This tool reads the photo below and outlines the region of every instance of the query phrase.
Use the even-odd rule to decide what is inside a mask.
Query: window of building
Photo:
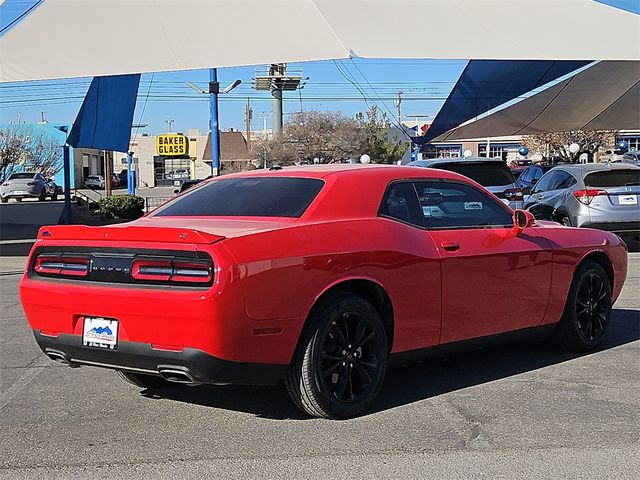
[[[504,160],[506,162],[520,158],[518,151],[522,146],[519,144],[502,144],[498,143],[494,144],[490,143],[489,154],[489,158],[496,158]],[[486,157],[487,144],[478,144],[478,157]]]

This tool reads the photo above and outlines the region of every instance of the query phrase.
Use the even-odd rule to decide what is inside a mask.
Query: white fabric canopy
[[[343,58],[353,55],[369,58],[505,59],[640,60],[640,16],[590,0],[178,0],[46,0],[0,37],[0,82],[151,72]]]

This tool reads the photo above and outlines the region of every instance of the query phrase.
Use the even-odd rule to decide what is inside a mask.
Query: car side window
[[[577,182],[575,178],[568,172],[561,170],[559,170],[552,186],[552,190],[560,190],[569,188]]]
[[[425,224],[428,229],[485,228],[491,226],[512,227],[512,214],[496,200],[487,194],[469,185],[463,183],[446,181],[422,181],[416,183],[416,189]]]
[[[531,182],[533,178],[533,168],[527,168],[521,175],[520,180],[519,178],[519,183],[526,184],[532,183]]]
[[[536,181],[540,179],[543,175],[544,173],[543,169],[539,167],[536,167],[531,170],[533,170],[533,174],[532,181]]]
[[[383,198],[379,211],[379,215],[397,220],[420,227],[424,227],[424,221],[420,209],[416,192],[413,182],[397,182],[390,184]]]
[[[543,175],[539,182],[535,184],[534,192],[544,192],[549,190],[552,183],[556,174],[556,171],[551,171],[544,175]]]

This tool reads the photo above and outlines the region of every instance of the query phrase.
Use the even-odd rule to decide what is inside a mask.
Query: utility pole
[[[403,92],[399,89],[397,91],[395,103],[397,109],[397,113],[398,123],[401,124],[401,100],[402,102],[401,96]]]
[[[111,195],[111,168],[109,156],[110,152],[104,149],[104,155],[105,177],[105,194],[107,197]]]
[[[250,98],[247,98],[246,110],[245,111],[246,133],[246,140],[247,148],[248,152],[251,152],[251,129],[252,111],[250,105]]]
[[[219,174],[220,160],[220,145],[218,109],[218,103],[219,83],[217,79],[217,68],[210,68],[210,75],[209,89],[210,99],[210,115],[211,149],[212,158],[211,169],[212,176],[216,176]]]

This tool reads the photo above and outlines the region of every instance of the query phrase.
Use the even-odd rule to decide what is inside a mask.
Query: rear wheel
[[[563,315],[558,327],[561,341],[566,348],[573,351],[583,352],[595,349],[604,339],[609,321],[612,306],[611,289],[608,277],[603,268],[595,262],[587,261],[579,266],[574,276]]]
[[[51,197],[52,202],[53,201],[56,201],[57,199],[57,194],[53,194]]]
[[[571,220],[568,216],[564,216],[564,215],[559,218],[559,223],[563,224],[562,225],[570,227],[573,226]]]
[[[296,353],[285,378],[287,390],[294,403],[301,409],[312,416],[336,419],[353,417],[367,409],[375,399],[382,385],[386,369],[388,352],[386,333],[380,315],[373,306],[361,297],[345,292],[334,297],[313,312],[309,319]]]
[[[46,190],[43,188],[40,193],[39,198],[38,196],[38,201],[45,201],[46,199]]]
[[[0,197],[0,201],[3,203],[7,203],[8,202],[8,198],[4,197]]]
[[[129,383],[142,388],[161,388],[170,386],[170,382],[166,381],[166,380],[159,376],[144,374],[121,371],[118,371],[119,376]]]

